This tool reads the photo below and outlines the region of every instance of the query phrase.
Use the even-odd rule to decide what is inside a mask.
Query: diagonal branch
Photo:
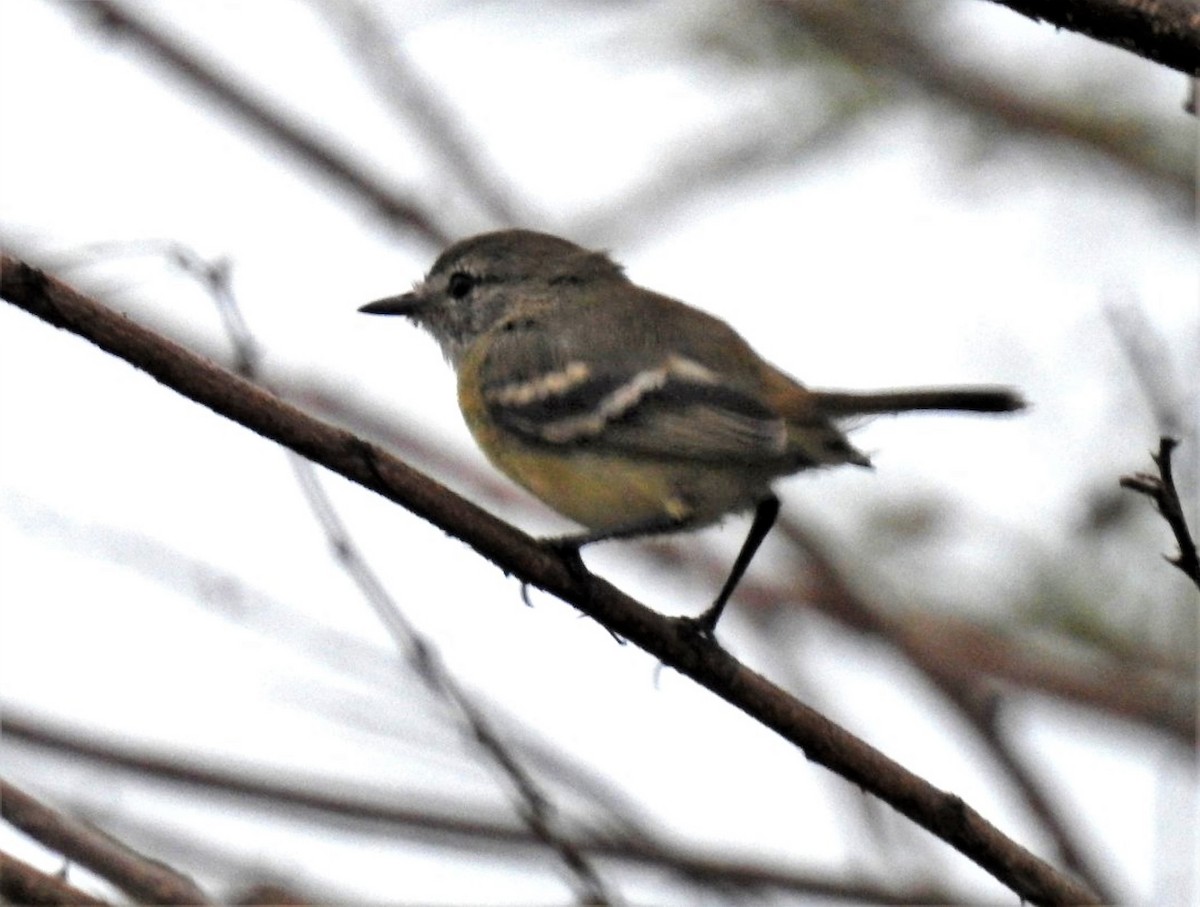
[[[45,873],[28,864],[0,851],[0,903],[28,905],[74,905],[78,907],[106,907],[109,903],[79,889],[60,878]]]
[[[139,854],[120,842],[78,820],[60,813],[8,782],[0,778],[0,814],[7,821],[41,843],[88,868],[135,898],[149,903],[191,905],[212,903],[193,881],[162,863]]]
[[[556,552],[462,498],[372,444],[311,417],[261,389],[120,316],[25,263],[5,255],[0,258],[0,296],[53,325],[69,330],[141,369],[183,395],[393,501],[466,543],[506,572],[565,601],[706,688],[801,749],[806,757],[875,795],[976,862],[1025,900],[1040,904],[1091,903],[1096,895],[1004,835],[959,797],[936,788],[745,666],[714,642],[697,636],[689,625],[652,611],[603,580],[570,565]]]
[[[1038,22],[1046,21],[1058,28],[1067,29],[1115,46],[1192,76],[1200,76],[1200,12],[1194,0],[992,0]]]
[[[313,6],[332,23],[335,34],[345,46],[347,59],[357,65],[398,119],[410,121],[433,158],[446,169],[455,186],[481,205],[494,224],[512,226],[534,223],[537,219],[484,160],[478,149],[488,144],[471,136],[453,110],[405,52],[396,36],[389,33],[385,18],[376,8],[360,0],[312,0]]]

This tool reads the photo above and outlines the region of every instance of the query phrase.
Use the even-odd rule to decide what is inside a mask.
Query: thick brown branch
[[[803,560],[818,577],[820,589],[798,598],[797,589],[808,589],[813,583],[805,575],[773,581],[748,575],[739,586],[737,596],[750,612],[764,616],[802,606],[815,608],[853,632],[875,633],[903,650],[906,640],[914,640],[937,661],[943,671],[977,682],[989,679],[1022,690],[1044,694],[1134,721],[1173,737],[1191,748],[1197,732],[1196,698],[1190,663],[1176,666],[1116,661],[1099,650],[1067,656],[1041,650],[1015,632],[1005,632],[986,623],[931,611],[898,614],[876,602],[869,621],[858,606],[848,606],[845,592],[825,582],[827,568],[834,569],[832,552],[824,551],[823,562],[813,563],[812,532],[802,532]],[[679,543],[664,540],[641,547],[640,556],[653,558],[661,569],[697,568],[713,585],[722,582],[728,573],[728,560],[712,553],[699,553],[693,545],[685,556]],[[460,467],[461,474],[478,488],[487,488],[480,480],[471,478],[469,468],[442,457],[438,466]],[[786,519],[779,528],[800,530],[794,522]],[[329,408],[329,400],[321,398],[320,405]]]
[[[808,758],[877,796],[969,857],[1024,899],[1038,904],[1089,903],[1097,899],[1086,887],[1056,870],[1003,834],[958,797],[934,787],[740,663],[713,641],[697,636],[689,625],[656,613],[596,576],[581,574],[551,549],[484,511],[371,444],[313,418],[255,386],[118,315],[23,262],[4,256],[0,261],[0,296],[50,323],[69,330],[138,367],[185,396],[395,502],[465,542],[501,569],[574,605],[616,635],[624,637],[798,746]]]
[[[196,905],[212,903],[190,879],[163,864],[135,852],[127,846],[77,820],[58,812],[0,778],[0,812],[7,821],[47,847],[86,867],[137,899],[156,904]]]
[[[84,892],[60,878],[45,873],[5,853],[0,851],[0,903],[27,905],[79,905],[83,907],[106,907],[107,902]]]
[[[1192,76],[1200,75],[1200,9],[1193,0],[992,0],[1039,22],[1043,21],[1118,47]]]

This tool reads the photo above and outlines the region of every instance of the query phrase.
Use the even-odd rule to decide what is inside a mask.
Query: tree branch
[[[193,881],[164,864],[137,853],[126,845],[75,819],[58,812],[6,781],[0,778],[0,813],[7,821],[47,847],[88,868],[135,898],[154,904],[198,905],[212,903]]]
[[[1200,74],[1200,9],[1190,0],[992,0],[1038,22],[1046,21],[1058,28],[1067,29],[1115,46],[1194,77]]]
[[[261,389],[116,314],[25,263],[4,255],[0,260],[0,296],[53,325],[66,329],[140,368],[183,395],[393,501],[464,542],[505,571],[573,605],[615,634],[624,637],[799,747],[806,757],[876,795],[977,863],[1024,899],[1039,904],[1092,903],[1096,895],[1007,837],[954,794],[937,789],[739,662],[713,641],[696,635],[690,624],[654,612],[598,577],[580,572],[549,547],[501,521],[368,442],[316,420]]]

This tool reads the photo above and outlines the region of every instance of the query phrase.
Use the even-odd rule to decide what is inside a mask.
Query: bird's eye
[[[478,282],[475,276],[463,271],[455,271],[450,276],[448,282],[448,291],[451,297],[457,300],[461,300],[468,295]]]

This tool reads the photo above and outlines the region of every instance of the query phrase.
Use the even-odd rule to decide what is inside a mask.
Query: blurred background
[[[448,241],[510,224],[542,229],[612,253],[634,280],[730,320],[766,356],[811,386],[849,388],[980,382],[1017,386],[1032,406],[1015,418],[875,418],[852,429],[877,468],[800,475],[779,485],[786,510],[721,626],[730,651],[933,784],[956,793],[1036,854],[1084,878],[1109,902],[1191,905],[1196,896],[1196,587],[1162,559],[1176,543],[1147,499],[1117,486],[1119,476],[1148,470],[1161,433],[1181,438],[1175,473],[1195,527],[1200,322],[1193,189],[1197,131],[1182,74],[986,2],[352,2],[348,0],[99,3],[5,0],[0,6],[0,243],[142,323],[262,382],[308,411],[370,437],[474,501],[537,535],[572,528],[494,472],[473,447],[457,413],[453,377],[432,341],[403,322],[356,315],[361,303],[409,288]],[[518,583],[430,525],[187,401],[89,344],[0,305],[0,764],[6,781],[190,876],[219,901],[463,904],[1011,903],[1012,896],[981,869],[701,689],[536,589],[525,606]],[[588,566],[657,610],[697,614],[711,598],[747,528],[744,518],[690,537],[589,548]],[[65,861],[9,825],[0,825],[0,849],[53,875]],[[65,879],[102,899],[127,899],[111,882],[73,864]]]

